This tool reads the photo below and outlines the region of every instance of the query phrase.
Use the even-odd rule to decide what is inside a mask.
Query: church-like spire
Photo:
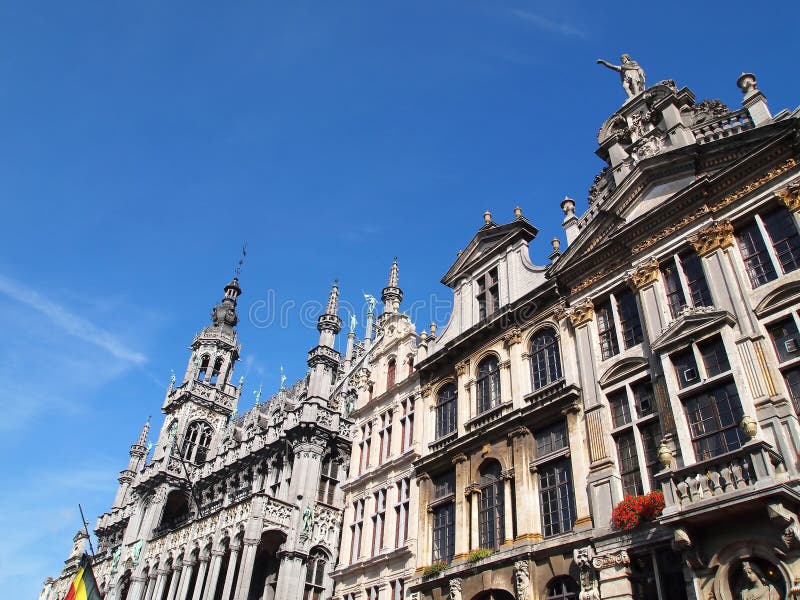
[[[324,345],[332,347],[333,338],[341,329],[342,322],[338,315],[338,298],[339,294],[338,281],[334,281],[329,296],[326,307],[325,312],[319,316],[317,328],[320,333],[320,345]],[[330,335],[330,343],[323,342],[323,337],[327,341],[326,333]]]
[[[150,425],[150,421],[151,417],[149,417],[144,425],[137,441],[135,445],[145,447],[147,442],[147,437],[149,433]]]
[[[390,270],[387,285],[382,291],[381,298],[384,304],[384,313],[396,312],[399,308],[403,296],[402,291],[399,287],[399,271],[397,259],[395,256]]]
[[[237,299],[241,295],[242,291],[238,281],[238,277],[234,277],[224,288],[224,295],[220,303],[213,308],[211,316],[212,325],[229,329],[234,327],[238,322],[238,315],[236,311]]]

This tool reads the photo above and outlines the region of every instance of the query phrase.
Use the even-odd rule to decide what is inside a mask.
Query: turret
[[[399,271],[396,256],[390,269],[387,285],[383,290],[381,295],[381,299],[384,304],[384,313],[390,313],[397,312],[401,303],[403,294],[398,285],[398,279]]]
[[[118,479],[119,485],[113,506],[115,508],[123,507],[126,503],[127,497],[130,486],[135,476],[142,468],[145,464],[148,450],[146,446],[150,425],[150,418],[148,417],[136,442],[131,445],[129,453],[130,457],[127,469],[121,471]]]
[[[310,351],[308,362],[310,372],[307,396],[308,400],[316,399],[327,404],[330,394],[330,390],[338,368],[340,355],[334,348],[335,336],[340,332],[342,323],[338,315],[338,282],[333,283],[325,310],[319,317],[317,328],[320,334],[318,346]]]

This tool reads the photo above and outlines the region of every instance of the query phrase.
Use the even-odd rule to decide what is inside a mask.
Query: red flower
[[[651,521],[657,518],[662,512],[665,505],[663,492],[655,491],[646,495],[638,496],[634,496],[628,495],[613,509],[611,521],[613,526],[617,529],[624,530],[629,530],[634,528],[644,521]]]

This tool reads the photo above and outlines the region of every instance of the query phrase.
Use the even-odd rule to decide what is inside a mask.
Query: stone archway
[[[488,590],[485,590],[474,596],[471,600],[515,600],[513,595],[507,591],[499,589],[492,589]]]
[[[248,594],[248,600],[274,600],[275,592],[280,561],[276,555],[287,538],[282,532],[271,530],[263,533],[259,542],[254,562],[253,571]]]

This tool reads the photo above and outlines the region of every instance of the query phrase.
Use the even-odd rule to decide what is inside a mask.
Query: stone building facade
[[[599,129],[597,154],[606,164],[589,190],[588,209],[579,216],[570,197],[563,200],[565,245],[554,239],[546,264],[532,264],[529,251],[539,232],[518,207],[506,223],[489,215],[441,281],[453,291],[453,312],[447,325],[419,332],[401,307],[397,263],[392,266],[377,318],[372,297],[364,339],[357,341],[352,321],[343,358],[333,348],[339,329],[336,285],[319,320],[320,344],[309,354],[309,377],[241,416],[235,414],[241,388],[232,383],[232,368],[239,354],[235,330],[238,281],[231,281],[207,328],[194,341],[189,366],[180,385],[171,385],[162,408],[167,416],[151,459],[146,446],[147,426],[133,447],[112,509],[96,525],[100,549],[95,565],[98,580],[112,600],[257,600],[301,598],[319,600],[679,600],[789,598],[800,596],[800,166],[800,110],[771,113],[751,73],[736,82],[743,93],[743,108],[733,111],[716,99],[696,102],[693,92],[668,80],[628,92],[629,98]],[[663,492],[663,512],[630,528],[611,523],[625,501],[638,516],[644,501],[659,502]],[[41,600],[60,600],[86,541],[79,534],[61,577],[46,584]]]

